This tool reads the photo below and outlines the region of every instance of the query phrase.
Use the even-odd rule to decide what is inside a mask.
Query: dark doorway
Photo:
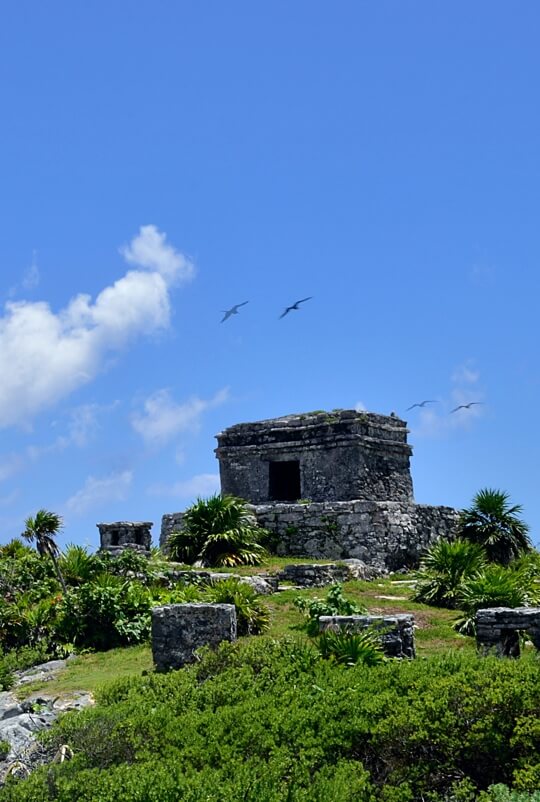
[[[116,530],[110,533],[110,546],[118,546],[119,544],[119,534],[118,530]]]
[[[299,461],[278,461],[269,463],[269,494],[270,500],[277,501],[295,501],[301,497],[300,474],[300,466]]]

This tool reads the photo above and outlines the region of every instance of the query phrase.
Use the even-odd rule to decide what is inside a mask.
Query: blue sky
[[[162,514],[183,509],[198,494],[207,495],[218,487],[214,434],[233,423],[316,409],[361,407],[384,414],[394,411],[409,421],[415,496],[419,502],[465,506],[482,486],[502,488],[522,505],[536,542],[540,542],[539,436],[534,419],[540,384],[536,315],[539,291],[539,8],[537,3],[400,1],[188,2],[169,0],[78,3],[7,0],[0,28],[0,103],[3,119],[0,154],[1,269],[0,354],[0,539],[3,543],[22,530],[24,519],[42,506],[66,517],[62,541],[97,545],[97,521],[153,520],[156,539]],[[248,300],[238,315],[221,324],[222,310]],[[280,320],[284,307],[307,295],[314,298]],[[451,408],[471,400],[483,403],[450,415]],[[426,398],[438,401],[423,410],[406,408]]]

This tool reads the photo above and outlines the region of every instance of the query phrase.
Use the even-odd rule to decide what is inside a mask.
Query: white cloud
[[[225,402],[228,397],[228,388],[223,388],[212,398],[208,400],[193,397],[183,403],[176,403],[167,389],[158,390],[146,399],[143,406],[143,412],[133,414],[131,420],[132,426],[148,444],[156,446],[165,444],[185,430],[196,431],[200,425],[200,417],[206,410],[217,406]]]
[[[154,225],[141,226],[139,235],[134,238],[129,245],[122,247],[120,251],[127,262],[148,268],[159,273],[170,282],[178,280],[186,280],[192,278],[194,274],[194,267],[190,260],[166,242],[166,235],[158,230]]]
[[[359,412],[363,412],[367,411],[367,407],[365,405],[362,401],[357,401],[354,407],[355,411]]]
[[[421,437],[437,437],[457,430],[470,428],[474,422],[485,414],[484,397],[480,384],[480,373],[469,360],[454,371],[451,377],[452,387],[448,397],[439,404],[427,406],[418,410],[417,424],[411,429],[415,435]],[[467,409],[461,409],[454,411],[457,406],[476,402]]]
[[[109,502],[122,501],[127,498],[133,477],[133,472],[129,470],[112,474],[106,477],[96,478],[91,476],[87,478],[82,488],[66,501],[65,508],[72,513],[77,515]]]
[[[52,405],[95,377],[110,354],[120,349],[138,335],[152,333],[167,326],[170,318],[169,286],[180,277],[186,279],[193,275],[192,263],[165,242],[165,236],[153,226],[144,226],[124,252],[130,261],[150,270],[132,270],[99,293],[94,302],[89,295],[81,294],[72,299],[64,309],[55,314],[46,302],[11,301],[6,303],[4,316],[0,318],[0,371],[3,378],[0,387],[0,427],[12,425],[28,425],[34,415],[42,409]]]
[[[148,489],[149,494],[160,496],[169,496],[183,499],[201,497],[207,497],[220,491],[220,479],[219,474],[206,473],[193,476],[187,480],[177,482],[170,485],[154,485]]]

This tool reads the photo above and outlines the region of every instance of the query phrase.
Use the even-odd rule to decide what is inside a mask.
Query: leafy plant
[[[252,587],[235,579],[231,578],[217,582],[206,590],[204,597],[210,601],[217,603],[235,604],[237,619],[237,629],[239,635],[254,635],[265,631],[269,625],[269,610]]]
[[[71,585],[78,585],[91,580],[102,570],[102,564],[100,558],[93,554],[90,554],[86,548],[80,545],[69,544],[59,559],[59,565],[63,576],[67,583]]]
[[[298,596],[293,601],[294,606],[305,614],[304,628],[308,634],[313,636],[318,634],[319,630],[318,620],[320,616],[349,615],[362,614],[366,612],[366,608],[349,599],[346,599],[343,593],[343,587],[341,583],[337,583],[329,587],[325,598],[306,599],[305,597]]]
[[[333,659],[338,663],[350,666],[359,663],[370,666],[378,665],[386,660],[377,634],[369,630],[361,632],[353,632],[345,630],[326,630],[319,635],[315,642],[316,649],[323,659]]]
[[[485,550],[489,560],[503,565],[507,564],[524,552],[529,551],[532,547],[528,533],[529,527],[519,516],[522,510],[520,505],[510,506],[508,493],[501,491],[487,488],[479,491],[474,498],[471,507],[462,511],[458,524],[458,532],[460,537],[470,542],[480,544]]]
[[[460,608],[464,611],[464,615],[456,624],[456,629],[463,634],[473,635],[475,630],[474,617],[477,610],[492,607],[520,607],[538,603],[540,599],[538,587],[527,573],[515,570],[496,564],[490,564],[482,572],[465,580],[461,585],[457,598]]]
[[[413,599],[424,604],[453,609],[457,606],[457,599],[461,585],[465,578],[469,577],[483,570],[487,564],[487,560],[483,547],[478,544],[459,539],[451,541],[441,539],[432,545],[423,556],[419,570],[416,574],[416,583]]]
[[[266,531],[256,525],[243,500],[229,495],[223,496],[215,495],[205,500],[199,498],[184,514],[181,530],[170,535],[168,543],[172,558],[190,564],[197,562],[207,566],[257,565],[267,553],[259,541],[266,535]]]

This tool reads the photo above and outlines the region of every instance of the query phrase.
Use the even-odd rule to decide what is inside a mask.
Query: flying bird
[[[412,410],[413,408],[417,407],[421,408],[425,407],[426,404],[432,403],[436,403],[438,401],[434,400],[424,400],[424,401],[411,405],[406,411]]]
[[[482,402],[470,402],[466,404],[462,404],[453,409],[449,414],[455,413],[456,412],[461,409],[469,409],[474,405],[478,405],[484,403]]]
[[[228,310],[221,310],[224,312],[224,316],[220,322],[222,323],[232,316],[238,314],[239,308],[247,304],[250,301],[247,301],[242,303],[235,305]]]
[[[280,319],[286,316],[290,311],[295,310],[299,310],[299,304],[303,303],[309,300],[313,297],[311,296],[297,301],[292,305],[287,307],[286,308],[279,318]]]

